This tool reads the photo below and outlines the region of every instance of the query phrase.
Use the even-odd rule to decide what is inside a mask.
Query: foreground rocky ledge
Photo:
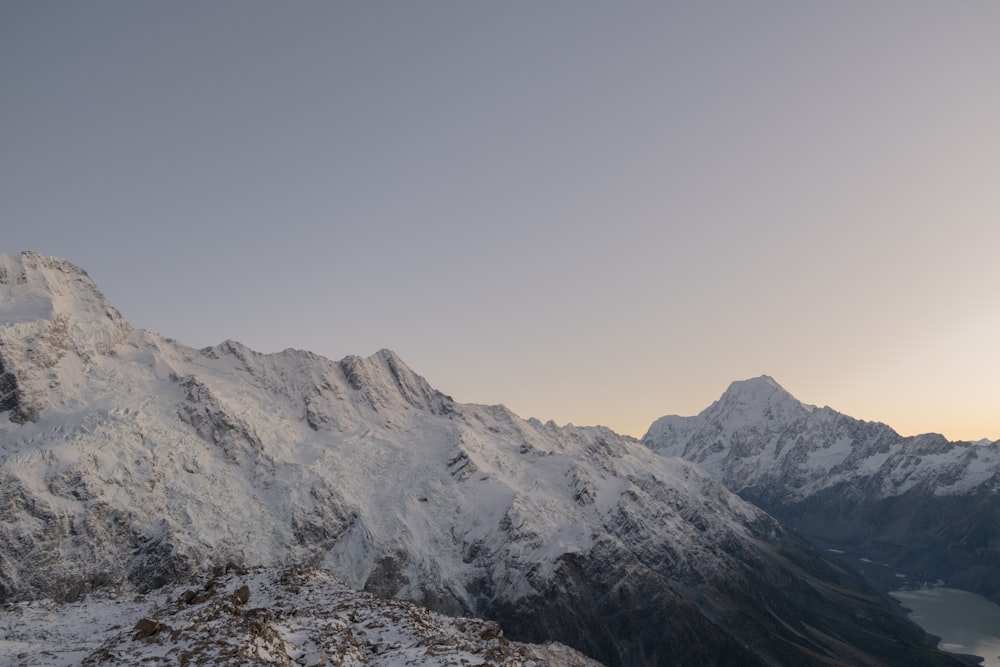
[[[186,585],[168,586],[147,595],[100,593],[70,604],[36,601],[6,605],[0,613],[0,664],[31,667],[158,665],[270,665],[287,667],[388,666],[502,665],[512,667],[595,667],[600,664],[561,644],[526,644],[507,640],[496,622],[446,617],[401,600],[384,599],[350,588],[325,571],[304,567],[243,569],[232,565]]]

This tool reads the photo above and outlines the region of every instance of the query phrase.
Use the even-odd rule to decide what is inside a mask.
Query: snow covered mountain
[[[819,408],[801,403],[767,376],[733,383],[719,400],[694,417],[665,416],[653,423],[643,440],[653,451],[694,461],[733,490],[823,546],[852,552],[867,576],[889,588],[898,587],[902,575],[914,581],[943,579],[953,586],[975,590],[1000,601],[1000,442],[950,442],[937,433],[904,438],[884,424],[856,420],[827,407]]]
[[[26,253],[0,260],[0,603],[46,597],[72,602],[96,590],[133,587],[143,592],[189,580],[223,564],[320,567],[359,589],[414,601],[436,611],[496,620],[514,640],[564,642],[610,665],[685,664],[955,664],[954,659],[921,646],[923,636],[862,582],[691,464],[658,456],[638,442],[603,428],[564,427],[522,420],[501,406],[464,405],[438,392],[390,351],[333,361],[301,350],[262,355],[232,341],[199,351],[130,325],[104,299],[86,273],[65,261]]]

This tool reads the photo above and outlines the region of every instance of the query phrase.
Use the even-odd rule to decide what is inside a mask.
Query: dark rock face
[[[5,366],[3,356],[0,354],[0,413],[9,412],[9,420],[20,425],[37,419],[38,415],[37,408],[25,404],[22,399],[16,375],[13,370]]]
[[[79,515],[65,515],[32,493],[14,475],[2,475],[0,479],[0,541],[4,546],[0,559],[0,602],[23,595],[26,589],[37,595],[66,600],[75,600],[97,588],[121,583],[124,578],[118,565],[128,560],[135,543],[135,537],[121,514],[100,503],[94,503],[89,512]],[[85,485],[58,478],[50,482],[50,489],[79,497],[87,494]],[[56,568],[61,548],[72,549],[78,556],[69,567]]]
[[[864,493],[857,484],[843,483],[796,502],[775,501],[772,495],[754,488],[745,489],[740,494],[820,546],[844,552],[843,559],[883,591],[899,589],[902,573],[912,583],[941,580],[954,587],[973,591],[1000,603],[1000,495],[987,489],[959,496],[936,496],[925,488],[915,488],[899,496],[880,498]]]
[[[925,665],[958,667],[962,661],[922,645],[924,633],[894,613],[859,577],[814,555],[801,557],[811,550],[800,540],[793,540],[776,553],[779,564],[764,562],[744,553],[748,567],[710,584],[714,594],[702,595],[692,583],[671,582],[669,574],[636,561],[609,543],[584,556],[568,555],[562,559],[556,576],[539,595],[515,605],[503,604],[485,609],[485,616],[499,621],[508,635],[523,641],[557,639],[611,666],[716,665],[721,666],[786,665]]]
[[[171,631],[169,627],[155,620],[147,618],[141,618],[134,627],[135,631],[134,639],[142,639],[149,638],[162,631]]]
[[[610,566],[599,553],[586,556],[567,555],[562,559],[556,576],[539,595],[515,605],[501,604],[485,610],[485,615],[500,622],[508,636],[525,641],[545,641],[548,637],[563,642],[611,667],[684,665],[753,666],[766,664],[743,645],[741,639],[727,633],[707,618],[696,606],[673,591],[662,576],[645,568],[629,567],[623,577],[621,568]]]
[[[15,410],[18,406],[17,383],[16,378],[12,372],[7,370],[4,365],[2,356],[0,356],[0,412]]]

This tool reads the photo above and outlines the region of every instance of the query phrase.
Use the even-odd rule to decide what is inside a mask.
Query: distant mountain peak
[[[772,376],[765,374],[743,380],[738,380],[731,383],[730,388],[737,387],[743,387],[762,388],[767,387],[779,389],[784,391],[784,389]]]
[[[755,401],[791,398],[795,398],[772,377],[768,375],[762,375],[756,377],[732,382],[723,395],[722,399],[730,398],[744,401],[751,400]]]
[[[728,419],[741,417],[755,421],[771,421],[778,417],[785,418],[792,414],[813,410],[813,406],[803,404],[771,377],[766,374],[753,378],[732,382],[720,398],[705,410],[702,414],[719,420],[726,414]]]

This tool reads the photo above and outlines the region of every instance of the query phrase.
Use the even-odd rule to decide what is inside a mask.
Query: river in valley
[[[971,654],[984,657],[984,667],[1000,667],[1000,607],[983,597],[964,590],[939,587],[917,590],[900,590],[889,593],[910,611],[907,616],[929,633],[942,638],[937,648],[950,652]]]

